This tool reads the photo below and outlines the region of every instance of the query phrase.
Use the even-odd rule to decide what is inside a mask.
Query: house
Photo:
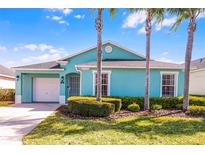
[[[43,63],[17,67],[15,68],[16,72],[16,103],[44,102],[59,102],[60,104],[64,104],[69,96],[78,95],[96,95],[96,45],[59,60]],[[107,41],[103,44],[102,81],[102,96],[144,96],[145,84],[145,57],[142,55],[123,46],[111,41]],[[182,95],[183,87],[183,67],[178,64],[161,62],[159,61],[151,60],[150,63],[151,70],[150,91],[150,95],[158,97],[163,96],[178,96]]]
[[[205,95],[205,57],[203,58],[197,59],[192,61],[191,64],[190,81],[190,90],[189,88],[190,94],[195,95]]]
[[[13,70],[12,72],[12,70],[1,65],[0,66],[0,88],[6,89],[4,88],[10,88],[14,89],[15,87],[15,74]]]

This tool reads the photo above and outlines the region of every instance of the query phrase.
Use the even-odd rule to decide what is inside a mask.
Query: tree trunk
[[[146,33],[146,68],[145,83],[145,89],[144,104],[144,110],[149,110],[150,108],[149,94],[150,88],[150,44],[151,28],[151,17],[149,13],[148,14],[146,21],[146,29],[145,27]]]
[[[191,19],[193,20],[190,20],[188,31],[188,38],[186,50],[185,60],[185,64],[184,79],[184,91],[183,106],[183,110],[186,111],[187,111],[187,110],[189,106],[189,89],[190,73],[190,68],[192,53],[193,43],[194,37],[195,25],[196,27],[195,22],[195,20]]]
[[[102,70],[102,37],[101,39],[102,35],[101,37],[102,31],[101,33],[102,27],[102,9],[98,9],[98,15],[96,21],[97,38],[97,90],[96,101],[100,102],[101,101],[102,91],[102,78],[101,80],[102,76],[102,72],[101,74]]]

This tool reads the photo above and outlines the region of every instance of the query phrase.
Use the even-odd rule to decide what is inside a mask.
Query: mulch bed
[[[152,111],[145,111],[133,112],[125,110],[120,110],[120,111],[113,114],[109,116],[104,118],[100,117],[86,117],[78,115],[73,114],[68,112],[68,109],[66,105],[63,105],[57,109],[58,111],[59,112],[69,118],[80,119],[106,119],[110,120],[124,117],[139,116],[149,116],[160,117],[164,116],[179,117],[193,117],[193,116],[185,114],[183,111],[179,110],[166,110],[164,109]]]

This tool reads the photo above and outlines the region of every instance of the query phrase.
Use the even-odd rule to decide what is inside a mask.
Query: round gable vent
[[[107,53],[111,53],[112,51],[112,47],[108,45],[108,46],[105,47],[106,54]]]

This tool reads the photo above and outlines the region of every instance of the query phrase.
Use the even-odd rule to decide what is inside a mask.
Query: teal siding
[[[145,69],[108,69],[111,71],[110,82],[110,95],[113,96],[144,96],[145,86]],[[150,96],[153,97],[158,97],[160,96],[161,86],[161,76],[160,71],[164,71],[169,72],[167,71],[174,72],[172,71],[179,72],[178,79],[178,96],[181,96],[183,91],[183,83],[182,85],[183,77],[183,72],[179,70],[162,70],[152,69],[150,73]],[[93,70],[86,70],[82,71],[82,73],[83,78],[82,79],[82,95],[93,95]]]

